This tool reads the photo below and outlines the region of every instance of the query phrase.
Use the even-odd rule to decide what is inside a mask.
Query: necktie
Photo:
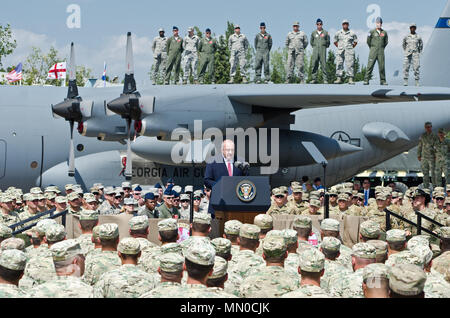
[[[229,161],[227,164],[228,172],[229,176],[232,176],[232,171],[231,164]]]

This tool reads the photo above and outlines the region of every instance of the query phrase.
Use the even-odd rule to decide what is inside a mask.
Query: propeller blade
[[[74,98],[78,96],[78,91],[76,81],[76,68],[75,53],[74,44],[72,41],[71,46],[70,56],[69,65],[69,81],[67,98]]]
[[[74,125],[74,121],[70,121],[70,142],[69,159],[69,163],[68,176],[73,177],[75,174],[75,165],[74,161],[75,159],[74,152],[73,133]]]
[[[132,174],[132,165],[131,142],[131,135],[130,133],[131,119],[128,119],[127,122],[127,158],[125,172],[125,176],[126,180],[131,180]]]
[[[136,91],[136,83],[134,77],[134,71],[133,50],[132,45],[131,32],[127,33],[126,55],[126,70],[125,75],[123,92],[124,94],[128,94],[132,93]]]

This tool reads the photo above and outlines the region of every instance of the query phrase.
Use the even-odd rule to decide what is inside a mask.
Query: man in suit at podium
[[[222,176],[239,176],[248,175],[248,172],[244,172],[241,168],[235,166],[235,162],[234,158],[235,152],[235,143],[231,140],[228,139],[223,141],[222,146],[222,155],[215,158],[213,162],[207,164],[206,167],[204,180],[205,188],[212,189],[215,184],[219,181]],[[214,219],[214,211],[211,204],[210,204],[208,210],[208,214],[209,212]]]

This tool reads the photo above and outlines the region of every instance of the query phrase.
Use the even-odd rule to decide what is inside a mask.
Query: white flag
[[[66,77],[66,62],[60,62],[62,63],[57,63],[53,65],[50,69],[48,73],[48,79],[65,79]]]

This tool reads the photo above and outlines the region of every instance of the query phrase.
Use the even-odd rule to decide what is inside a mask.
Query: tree
[[[228,48],[228,39],[230,35],[234,33],[234,24],[227,21],[227,27],[225,35],[220,35],[218,39],[218,48],[215,54],[215,71],[216,83],[221,84],[225,84],[229,81],[230,77],[229,76],[230,64],[229,62],[230,52]]]
[[[25,78],[25,82],[27,85],[40,84],[48,84],[57,86],[61,86],[61,80],[47,80],[47,75],[50,68],[56,63],[66,61],[58,56],[58,51],[52,46],[49,51],[45,56],[41,49],[36,47],[32,47],[32,52],[28,56],[26,60],[25,65],[24,72],[26,76]]]
[[[12,38],[12,34],[10,24],[7,24],[5,27],[1,25],[0,26],[0,66],[2,66],[2,58],[12,54],[17,45],[16,40]]]

